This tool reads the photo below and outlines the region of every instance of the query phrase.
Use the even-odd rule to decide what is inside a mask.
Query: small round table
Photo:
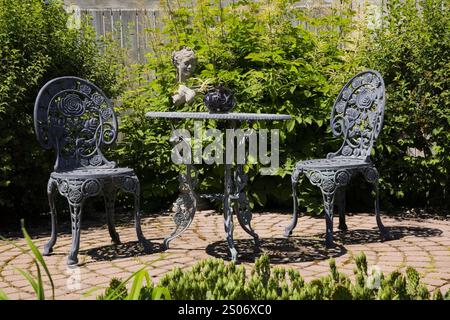
[[[251,225],[252,214],[250,208],[249,202],[245,191],[245,187],[247,183],[247,175],[244,171],[243,164],[236,164],[234,168],[232,164],[224,164],[224,194],[210,194],[200,195],[201,198],[220,200],[223,202],[224,225],[225,227],[226,237],[232,260],[236,262],[237,256],[237,251],[234,244],[233,235],[233,210],[242,229],[254,238],[255,245],[259,244],[259,237],[253,229]],[[183,233],[191,224],[195,215],[198,198],[194,191],[197,184],[197,173],[192,162],[186,165],[186,173],[180,173],[179,179],[180,183],[180,194],[175,202],[174,209],[175,213],[173,217],[176,227],[170,235],[164,239],[163,248],[165,250],[169,248],[169,242]],[[242,123],[246,122],[261,121],[284,121],[292,119],[290,115],[284,114],[240,113],[219,113],[197,112],[148,112],[145,117],[152,118],[160,118],[172,120],[195,119],[200,120],[213,119],[221,121],[227,121],[227,128],[236,128]]]

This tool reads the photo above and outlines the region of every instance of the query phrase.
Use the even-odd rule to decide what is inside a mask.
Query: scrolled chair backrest
[[[100,149],[105,145],[110,145],[116,140],[118,126],[112,103],[98,87],[86,80],[75,77],[60,77],[47,82],[38,93],[34,108],[34,125],[37,138],[41,145],[47,149],[55,148],[57,156],[54,169],[58,171],[64,171],[85,168],[114,168],[116,164],[107,160]]]
[[[328,154],[327,158],[343,157],[361,159],[366,161],[370,161],[370,155],[373,144],[379,135],[383,125],[385,102],[385,86],[382,76],[376,70],[367,70],[356,75],[342,88],[334,104],[331,114],[331,127],[334,137],[342,136],[344,139],[343,143],[338,151],[333,153]]]

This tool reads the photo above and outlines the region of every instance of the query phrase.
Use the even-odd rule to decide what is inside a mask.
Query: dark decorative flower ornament
[[[210,113],[226,113],[230,111],[234,107],[236,102],[233,93],[229,90],[221,86],[219,86],[210,90],[205,94],[204,99],[204,103],[207,107]]]

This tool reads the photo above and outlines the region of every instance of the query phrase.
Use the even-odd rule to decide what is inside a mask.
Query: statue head
[[[187,47],[183,47],[182,49],[173,52],[172,57],[172,61],[173,65],[177,68],[177,79],[179,82],[183,82],[189,78],[192,74],[197,64],[197,60],[195,56],[195,52],[191,48]]]

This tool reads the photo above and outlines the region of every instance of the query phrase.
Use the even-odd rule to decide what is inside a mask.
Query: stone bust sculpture
[[[192,74],[197,64],[197,60],[194,52],[191,48],[187,47],[182,47],[182,49],[173,52],[172,57],[172,64],[176,67],[177,73],[177,82],[181,83],[186,81]],[[172,97],[173,104],[176,106],[180,106],[186,103],[189,104],[194,100],[195,95],[195,91],[189,88],[182,84],[180,84],[178,90]]]
[[[172,57],[172,64],[176,67],[177,71],[177,82],[183,82],[189,78],[192,74],[197,64],[197,60],[194,52],[191,48],[187,47],[183,47],[182,49],[173,52]]]

